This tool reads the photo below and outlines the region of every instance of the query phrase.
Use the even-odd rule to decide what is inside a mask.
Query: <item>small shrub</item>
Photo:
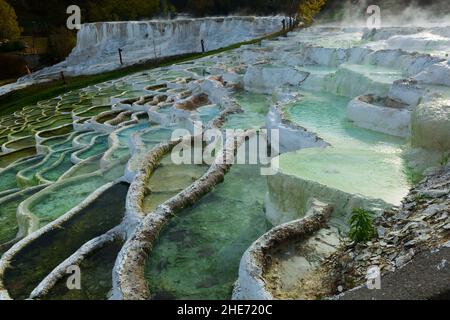
[[[440,162],[441,166],[445,166],[450,163],[450,152],[447,153],[442,156],[442,157]]]
[[[371,212],[361,208],[353,209],[351,218],[350,219],[350,228],[349,235],[350,239],[358,243],[370,241],[374,237],[375,231],[374,233],[373,219],[371,216]]]
[[[423,180],[424,176],[422,172],[416,169],[410,168],[412,167],[408,167],[402,171],[404,172],[404,173],[408,182],[412,185],[416,185]]]

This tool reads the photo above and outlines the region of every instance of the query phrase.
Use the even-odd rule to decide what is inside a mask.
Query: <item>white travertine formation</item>
[[[255,65],[249,67],[244,77],[244,86],[247,91],[261,93],[272,94],[274,90],[285,85],[298,86],[310,75],[306,72],[300,71],[292,67],[284,66],[260,65]]]
[[[406,140],[372,132],[376,131],[399,137],[409,137],[412,113],[412,144],[435,158],[449,149],[449,63],[442,52],[450,35],[450,29],[428,30],[430,42],[425,41],[424,29],[405,28],[382,30],[364,35],[362,29],[310,28],[258,44],[244,46],[236,50],[173,66],[155,69],[81,90],[81,94],[73,101],[62,95],[60,102],[46,106],[45,111],[50,113],[56,111],[68,116],[73,108],[71,121],[33,131],[39,154],[50,154],[58,157],[48,169],[58,167],[67,152],[71,152],[71,164],[76,164],[43,191],[25,200],[19,207],[19,223],[26,239],[4,256],[8,259],[51,229],[40,229],[31,205],[62,188],[95,177],[101,178],[106,169],[118,163],[117,171],[106,179],[96,180],[90,198],[64,214],[52,227],[67,219],[73,219],[86,203],[94,200],[105,187],[120,180],[131,183],[127,199],[125,220],[115,231],[91,240],[51,272],[33,293],[31,297],[38,297],[52,288],[68,264],[78,263],[90,252],[119,235],[127,242],[120,253],[113,271],[113,299],[150,298],[150,293],[144,277],[145,250],[149,249],[164,225],[182,208],[194,203],[222,180],[229,166],[216,164],[201,178],[173,198],[163,203],[151,214],[146,214],[142,199],[146,197],[148,177],[173,145],[166,134],[176,128],[192,131],[195,121],[203,120],[206,128],[253,126],[279,130],[281,155],[273,160],[279,164],[277,174],[269,177],[265,214],[272,224],[288,223],[283,227],[272,230],[269,234],[295,235],[291,221],[307,215],[314,199],[331,205],[333,210],[330,222],[347,230],[349,216],[354,208],[364,208],[378,213],[401,203],[410,186],[403,161],[411,164],[403,152],[408,147]],[[110,70],[119,67],[117,48],[122,47],[126,66],[151,58],[200,50],[200,40],[204,39],[207,50],[261,35],[281,27],[280,18],[257,18],[231,17],[163,22],[110,23],[86,25],[80,33],[78,46],[66,62],[37,74],[27,80],[57,76],[59,71],[92,73]],[[47,141],[53,134],[63,139],[62,145],[70,150],[55,154]],[[3,273],[10,265],[6,258],[0,261],[0,299],[9,297],[8,288],[2,288]],[[3,145],[4,152],[13,150],[12,145],[26,141],[14,131]],[[252,268],[237,289],[243,292],[258,276]],[[25,183],[35,177],[45,184],[44,170],[29,176],[16,175]],[[432,160],[418,161],[418,152],[411,152],[417,167],[429,168]],[[247,92],[266,93],[265,101],[272,99],[271,106],[261,106],[257,94]],[[75,177],[93,160],[98,163],[83,177]],[[87,130],[95,131],[79,137],[66,140],[74,129],[79,134]],[[245,89],[251,100],[242,102],[238,89]],[[262,291],[252,296],[252,288],[247,296],[254,298],[271,298]],[[85,152],[96,146],[106,149],[100,154]],[[32,106],[19,114],[26,119],[36,106]],[[204,104],[213,106],[210,111],[194,109]],[[231,155],[238,148],[230,143],[226,153]],[[398,50],[394,44],[413,41]],[[15,118],[4,121],[9,127]]]
[[[281,107],[277,105],[272,107],[271,108],[266,118],[266,128],[269,130],[278,130],[279,134],[279,152],[284,153],[301,149],[310,148],[327,147],[331,145],[322,139],[318,135],[288,121],[283,118]]]
[[[282,224],[274,228],[255,241],[244,254],[241,260],[239,271],[239,276],[234,288],[233,295],[233,300],[273,300],[274,298],[267,286],[267,281],[265,278],[265,270],[271,259],[268,257],[271,251],[296,239],[304,239],[313,234],[325,225],[332,211],[332,207],[324,203],[315,200],[312,201],[305,217],[297,220]]]
[[[347,116],[356,126],[391,135],[401,137],[409,137],[411,131],[410,127],[411,119],[411,111],[404,108],[399,109],[376,105],[364,102],[358,98],[354,98],[349,104],[347,108]]]
[[[412,146],[421,148],[442,151],[446,151],[450,150],[450,100],[437,98],[424,102],[417,107],[412,116]]]
[[[77,45],[65,61],[19,79],[17,83],[11,84],[0,88],[0,95],[19,89],[38,82],[59,78],[61,70],[68,76],[86,75],[115,70],[123,67],[120,63],[118,49],[122,49],[124,67],[160,58],[192,53],[202,52],[202,41],[203,39],[206,52],[257,38],[282,30],[282,17],[228,16],[196,19],[162,20],[115,22],[104,22],[83,24],[77,36]]]

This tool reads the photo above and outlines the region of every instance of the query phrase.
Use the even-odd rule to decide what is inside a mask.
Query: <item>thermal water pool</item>
[[[334,205],[333,224],[345,230],[348,226],[347,221],[353,208],[359,207],[379,212],[390,207],[399,205],[413,183],[410,173],[403,156],[406,145],[405,140],[354,126],[346,117],[346,109],[349,99],[322,92],[309,92],[301,91],[302,96],[296,101],[284,106],[284,115],[293,122],[316,134],[332,146],[325,148],[310,148],[284,154],[278,157],[279,165],[276,175],[268,177],[269,192],[267,204],[270,208],[270,218],[273,223],[280,223],[301,217],[308,209],[308,204],[313,198]]]
[[[4,276],[4,285],[9,291],[12,297],[18,299],[26,299],[43,278],[57,266],[88,241],[103,234],[118,225],[122,221],[125,210],[125,200],[129,185],[120,182],[107,190],[91,203],[80,211],[76,216],[66,222],[59,228],[53,230],[40,237],[35,241],[28,244],[26,248],[18,253],[11,262],[12,268],[8,269]],[[28,270],[33,270],[33,272],[28,272]],[[110,209],[105,210],[106,206]]]
[[[229,117],[226,122],[224,126],[225,129],[260,129],[264,125],[266,116],[269,110],[270,105],[269,102],[269,96],[261,94],[257,94],[243,91],[236,94],[235,98],[237,102],[242,108],[245,111],[242,113],[234,114]]]
[[[112,287],[112,270],[118,254],[124,244],[118,240],[100,249],[84,260],[80,265],[80,269],[82,276],[82,285],[81,290],[69,290],[67,287],[67,281],[69,276],[63,277],[47,295],[42,298],[42,300],[107,300]]]
[[[264,212],[264,197],[267,190],[264,176],[260,175],[259,166],[236,165],[227,174],[223,183],[193,206],[180,212],[162,232],[147,260],[145,273],[154,299],[230,299],[233,286],[238,274],[239,263],[242,255],[252,242],[265,232],[267,228]]]

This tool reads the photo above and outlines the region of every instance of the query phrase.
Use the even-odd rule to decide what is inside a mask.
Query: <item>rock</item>
[[[431,239],[431,235],[427,234],[423,234],[421,235],[417,238],[416,243],[420,242],[424,242],[423,243]]]
[[[437,174],[441,171],[441,168],[439,167],[430,167],[432,168],[427,168],[423,173],[424,176],[428,177],[433,176]]]
[[[367,261],[369,259],[370,255],[370,254],[366,252],[364,253],[359,255],[354,259],[357,261]]]
[[[385,228],[381,226],[377,227],[377,233],[379,238],[383,238],[385,234]]]
[[[450,66],[447,62],[437,63],[432,65],[425,70],[421,72],[414,77],[418,82],[422,83],[438,85],[443,85],[450,86]]]
[[[442,212],[447,209],[448,209],[448,206],[444,205],[432,205],[423,211],[422,215],[427,218],[429,218],[435,215],[440,212]]]
[[[408,252],[401,255],[395,259],[395,265],[398,269],[399,268],[403,266],[407,263],[413,258],[415,253],[413,249],[410,249]]]
[[[407,244],[406,242],[404,246],[407,248],[410,248],[415,246],[417,242],[416,240],[411,240],[407,242]]]
[[[390,108],[397,109],[403,109],[407,107],[407,105],[401,102],[390,98],[386,98],[384,102],[385,106]]]
[[[421,191],[420,194],[426,197],[431,198],[439,198],[448,195],[450,192],[450,190],[448,189],[443,189],[441,190],[429,190]]]
[[[248,68],[244,78],[244,86],[246,90],[251,92],[272,94],[276,89],[286,85],[299,86],[309,75],[309,73],[298,70],[292,67],[276,67],[269,65],[253,65]]]
[[[392,261],[393,260],[399,255],[395,252],[391,254],[390,254],[388,258],[388,259]]]

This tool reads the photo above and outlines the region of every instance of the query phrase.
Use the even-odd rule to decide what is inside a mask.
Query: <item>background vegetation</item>
[[[13,7],[9,3],[4,0],[0,0],[0,40],[5,39],[12,39],[16,38],[20,36],[21,30],[17,22],[17,18],[16,13]]]
[[[82,10],[82,22],[133,20],[145,19],[172,14],[179,12],[188,13],[194,16],[226,15],[234,13],[251,14],[257,15],[283,13],[290,16],[297,11],[300,3],[305,2],[311,3],[326,2],[322,0],[47,0],[43,1],[25,0],[0,0],[0,2],[8,3],[14,8],[17,15],[19,24],[24,30],[24,34],[43,34],[47,35],[59,27],[64,26],[67,18],[66,9],[71,4],[79,5]]]
[[[197,17],[203,16],[226,15],[233,13],[250,14],[256,14],[260,15],[282,13],[290,17],[294,18],[299,10],[299,4],[303,5],[302,16],[309,17],[312,22],[312,14],[316,14],[326,0],[49,0],[37,2],[33,0],[0,0],[0,53],[12,52],[19,55],[21,50],[27,54],[38,54],[40,58],[39,66],[29,66],[32,71],[44,66],[54,64],[64,60],[76,44],[76,33],[65,28],[67,16],[66,10],[69,5],[76,4],[82,9],[82,22],[129,20],[136,20],[172,16],[179,12],[187,13]],[[26,70],[24,59],[16,59],[10,72],[0,74],[0,80],[22,76]],[[11,58],[2,57],[4,63],[11,62]],[[41,46],[43,38],[46,44]],[[19,38],[22,30],[23,37]]]

